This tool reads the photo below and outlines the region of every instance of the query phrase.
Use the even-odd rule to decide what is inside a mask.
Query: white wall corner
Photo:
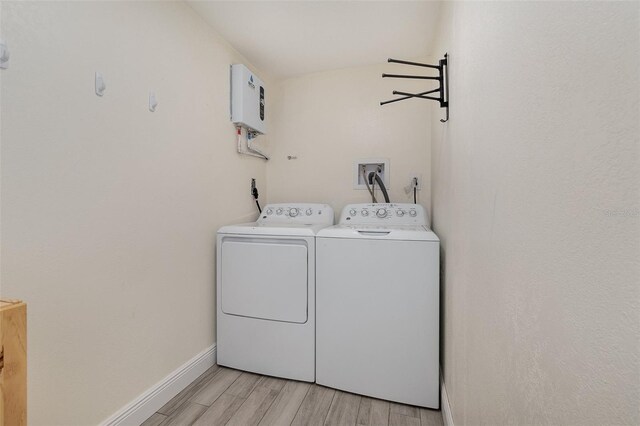
[[[440,375],[441,391],[441,408],[444,426],[454,426],[454,424],[450,405],[447,393],[443,376],[442,370]]]
[[[138,426],[142,423],[165,404],[208,369],[216,363],[216,344],[214,344],[204,350],[198,354],[122,408],[100,424],[102,426]]]

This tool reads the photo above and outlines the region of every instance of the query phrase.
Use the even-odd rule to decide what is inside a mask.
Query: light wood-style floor
[[[443,426],[441,412],[366,397],[336,390],[313,384],[269,377],[235,370],[215,365],[203,374],[144,422],[142,426],[230,425],[239,426],[265,425],[282,426],[332,425],[349,426]]]

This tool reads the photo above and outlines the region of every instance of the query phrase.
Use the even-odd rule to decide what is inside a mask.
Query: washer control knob
[[[295,208],[291,208],[289,211],[289,213],[290,217],[294,217],[298,216],[299,212],[299,209]]]
[[[404,216],[405,212],[402,210],[397,210],[396,212],[397,216],[401,217]]]
[[[278,208],[276,211],[277,216],[278,215],[281,215],[283,213],[283,209],[282,208]]]
[[[376,216],[379,218],[385,218],[387,215],[387,210],[383,208],[378,208],[376,212]]]
[[[313,212],[311,208],[310,208],[306,210],[306,215],[308,216],[312,215]]]
[[[357,213],[355,209],[351,209],[349,212],[350,216],[355,216]]]
[[[361,215],[366,217],[367,216],[369,215],[369,211],[364,209],[361,211]]]
[[[415,217],[417,216],[417,212],[414,210],[410,210],[409,213],[411,217]]]
[[[274,211],[270,208],[268,209],[267,209],[266,213],[267,215],[271,215],[273,212]]]

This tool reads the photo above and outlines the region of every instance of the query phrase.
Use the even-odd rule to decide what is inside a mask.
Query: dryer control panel
[[[272,223],[307,224],[316,224],[333,225],[334,217],[334,212],[331,206],[326,204],[306,203],[285,203],[281,204],[269,204],[264,207],[257,223]]]
[[[423,206],[418,204],[400,203],[370,203],[368,204],[351,204],[344,207],[341,214],[339,222],[340,225],[356,225],[360,224],[377,225],[417,225],[428,226],[427,216]]]

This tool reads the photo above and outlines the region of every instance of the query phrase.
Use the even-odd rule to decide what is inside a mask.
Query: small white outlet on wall
[[[421,173],[416,172],[412,172],[408,174],[407,179],[408,185],[412,187],[413,185],[413,179],[417,177],[418,181],[417,189],[420,190],[423,188],[423,177]]]
[[[376,171],[383,181],[388,190],[390,186],[390,170],[389,159],[385,158],[368,158],[366,159],[361,159],[354,161],[353,168],[353,188],[356,189],[366,190],[367,188],[365,182],[365,176],[368,176],[372,172]]]

